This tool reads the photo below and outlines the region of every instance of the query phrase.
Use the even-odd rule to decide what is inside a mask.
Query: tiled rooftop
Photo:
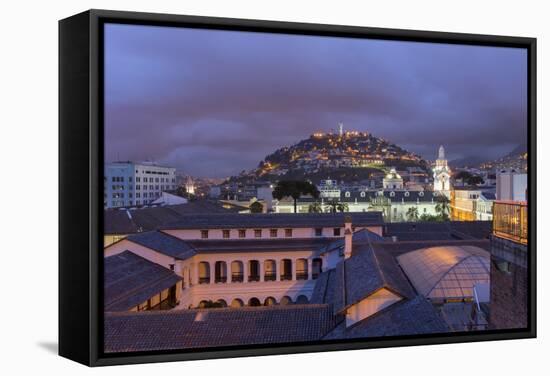
[[[305,342],[319,340],[336,325],[328,305],[309,305],[205,309],[127,313],[106,313],[104,322],[105,334],[105,352],[123,352],[147,350],[147,351],[177,349],[203,348],[221,346],[263,344],[282,344],[292,342]]]
[[[323,339],[367,338],[372,337],[397,336],[427,334],[448,332],[449,328],[444,321],[438,314],[432,304],[421,296],[417,296],[411,299],[406,299],[396,303],[365,319],[350,327],[346,328],[345,323],[341,323]]]
[[[164,233],[160,231],[152,231],[131,235],[127,238],[128,240],[154,250],[165,255],[179,259],[186,259],[196,254],[196,250],[185,241],[170,235]]]
[[[233,228],[296,228],[319,227],[343,227],[345,217],[350,215],[354,226],[383,225],[383,220],[381,212],[362,212],[360,213],[299,213],[283,214],[279,213],[263,214],[235,214],[203,215],[199,214],[182,218],[171,223],[160,227],[162,229],[210,229]]]
[[[157,264],[151,262],[129,251],[126,251],[121,253],[104,259],[104,303],[105,311],[126,311],[146,301],[151,297],[170,287],[174,286],[181,278],[171,271]]]
[[[220,214],[231,212],[218,203],[204,200],[192,201],[186,204],[154,207],[148,207],[133,209],[109,209],[104,211],[104,234],[129,234],[154,230],[161,226],[175,221],[182,217],[197,214]]]

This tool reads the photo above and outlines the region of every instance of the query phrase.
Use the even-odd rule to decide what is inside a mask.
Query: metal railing
[[[307,271],[298,271],[296,274],[296,279],[299,280],[306,280],[308,279],[308,275]]]
[[[236,272],[232,273],[232,277],[231,278],[232,282],[243,282],[244,278],[243,273],[234,273]]]
[[[524,244],[527,244],[528,240],[528,206],[526,202],[504,201],[496,201],[493,206],[493,234],[496,236]]]
[[[264,276],[264,280],[267,281],[275,281],[276,279],[276,273],[274,272],[266,272]]]
[[[199,284],[209,284],[210,282],[210,277],[200,277],[199,280]]]

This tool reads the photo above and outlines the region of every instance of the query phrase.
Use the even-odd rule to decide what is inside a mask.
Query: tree
[[[435,207],[435,210],[439,217],[444,221],[449,220],[450,207],[450,203],[447,197],[443,195],[441,195],[436,198],[437,203]]]
[[[410,207],[407,211],[407,213],[406,214],[409,221],[414,221],[412,222],[418,221],[419,217],[419,212],[417,207]]]
[[[263,211],[263,205],[258,201],[254,201],[249,207],[251,213],[262,213]]]
[[[332,200],[327,202],[327,208],[326,206],[327,211],[331,212],[332,213],[341,212],[345,212],[349,211],[349,208],[347,203],[341,202],[337,200]]]
[[[455,179],[459,179],[463,181],[466,185],[474,185],[483,184],[484,182],[483,178],[481,176],[472,174],[470,172],[466,171],[460,171],[455,175]]]
[[[311,213],[321,213],[323,212],[323,208],[321,204],[318,202],[314,202],[314,203],[309,205],[308,212]]]
[[[291,197],[294,201],[294,213],[298,212],[297,211],[297,200],[303,195],[310,195],[315,199],[319,197],[319,192],[315,185],[307,181],[286,180],[278,182],[272,193],[273,198],[280,200],[286,197]]]

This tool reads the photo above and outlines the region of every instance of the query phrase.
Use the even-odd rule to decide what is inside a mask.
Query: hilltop
[[[244,171],[239,175],[228,179],[232,181],[249,182],[257,180],[268,181],[274,181],[284,179],[308,179],[316,183],[320,180],[329,177],[340,180],[361,180],[369,178],[372,173],[379,173],[390,167],[401,169],[413,167],[426,171],[428,167],[427,163],[421,157],[402,148],[395,144],[366,132],[350,131],[352,132],[324,133],[315,133],[293,145],[283,147],[266,156],[254,170]]]

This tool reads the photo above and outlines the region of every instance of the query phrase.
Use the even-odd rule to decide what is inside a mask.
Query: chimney
[[[351,216],[346,216],[344,219],[344,258],[347,259],[352,256],[352,240],[353,236],[352,225],[352,221]]]

